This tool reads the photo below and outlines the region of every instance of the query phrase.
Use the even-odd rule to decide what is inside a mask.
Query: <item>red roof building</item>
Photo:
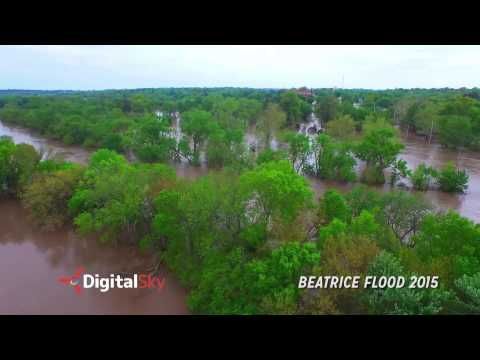
[[[294,89],[295,92],[299,95],[305,97],[313,97],[313,92],[312,90],[307,88],[308,87],[302,87],[298,89]]]

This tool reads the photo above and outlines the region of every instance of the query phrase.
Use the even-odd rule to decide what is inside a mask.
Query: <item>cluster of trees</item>
[[[40,160],[40,156],[31,145],[23,144],[15,145],[9,137],[0,137],[0,196],[15,196],[20,194],[22,187],[30,181],[35,168]]]
[[[49,137],[71,144],[77,144],[95,148],[105,148],[128,154],[132,152],[142,161],[151,162],[185,159],[193,164],[198,164],[204,151],[206,160],[212,167],[221,167],[236,162],[239,153],[244,158],[243,140],[247,127],[256,124],[264,146],[269,148],[274,134],[282,129],[296,130],[301,122],[305,121],[313,110],[320,119],[327,135],[342,143],[359,142],[358,133],[363,132],[366,144],[355,152],[350,145],[338,147],[352,149],[350,153],[369,164],[368,169],[362,178],[371,184],[384,182],[383,169],[390,168],[395,173],[394,180],[403,174],[403,163],[390,162],[392,155],[381,159],[375,159],[377,151],[369,152],[378,139],[385,139],[394,155],[399,145],[394,145],[393,128],[368,134],[368,124],[380,119],[392,118],[394,123],[407,131],[425,135],[429,142],[438,137],[443,145],[454,148],[480,148],[480,103],[477,89],[423,89],[372,91],[374,90],[316,89],[313,97],[306,97],[294,90],[224,88],[215,89],[189,88],[149,89],[72,92],[6,92],[0,95],[0,119],[36,130]],[[182,118],[182,137],[174,136],[172,128],[179,113]],[[154,115],[159,110],[161,117]]]
[[[201,152],[205,152],[205,159],[211,167],[222,167],[228,165],[245,156],[244,136],[248,127],[257,123],[263,139],[271,140],[276,130],[281,126],[294,126],[304,120],[310,110],[310,105],[294,92],[279,93],[265,90],[239,89],[157,89],[156,90],[88,92],[33,96],[23,96],[17,95],[4,97],[0,103],[0,119],[9,123],[24,126],[35,130],[48,137],[60,140],[67,144],[76,144],[94,148],[104,148],[127,154],[134,153],[142,162],[166,162],[172,160],[184,159],[195,165],[199,165]],[[177,119],[181,115],[180,129],[173,129]]]
[[[106,243],[130,243],[159,254],[159,261],[166,263],[190,290],[188,305],[194,313],[223,314],[325,314],[348,313],[402,314],[473,313],[479,312],[480,226],[454,212],[438,213],[421,197],[402,191],[378,193],[362,185],[345,194],[332,190],[327,191],[318,203],[313,200],[313,193],[307,181],[296,172],[290,160],[265,158],[258,164],[243,168],[231,167],[195,180],[178,179],[170,166],[164,164],[129,163],[122,155],[104,148],[95,152],[86,167],[51,159],[44,160],[28,145],[15,145],[7,138],[0,141],[0,175],[2,194],[19,196],[37,224],[43,228],[52,229],[72,222],[81,234],[93,234]],[[435,289],[325,289],[305,290],[297,288],[300,275],[353,275],[440,275],[440,286]]]
[[[393,119],[395,124],[404,129],[408,134],[413,132],[424,137],[428,143],[432,143],[433,139],[438,140],[443,146],[455,149],[468,148],[474,150],[480,150],[480,98],[478,89],[414,89],[406,90],[402,89],[378,91],[358,89],[354,90],[340,89],[324,89],[316,91],[316,114],[327,129],[330,122],[340,116],[348,116],[353,120],[357,131],[361,130],[369,116],[382,115],[387,115]]]
[[[297,171],[303,171],[323,179],[332,179],[344,181],[356,181],[356,171],[357,159],[365,161],[366,167],[362,175],[362,180],[367,183],[380,184],[386,182],[384,173],[386,169],[392,170],[391,182],[393,186],[400,177],[406,177],[409,173],[406,162],[397,158],[403,148],[403,146],[399,140],[396,129],[383,117],[369,117],[363,127],[363,136],[356,136],[353,121],[350,116],[342,116],[328,123],[336,126],[327,127],[327,131],[315,137],[311,142],[307,135],[287,133],[284,139],[289,147],[285,156],[290,158],[292,164]]]
[[[357,176],[356,172],[357,160],[364,160],[365,166],[360,179],[367,184],[382,184],[386,181],[385,176],[386,170],[390,171],[390,183],[393,187],[401,178],[410,178],[414,189],[421,190],[428,190],[435,182],[441,191],[464,193],[468,187],[469,176],[465,170],[457,169],[453,163],[447,163],[439,171],[422,163],[413,171],[408,168],[406,161],[398,158],[404,146],[399,139],[398,132],[384,116],[367,116],[363,124],[361,133],[356,132],[354,121],[349,115],[341,115],[327,123],[326,132],[313,137],[297,133],[289,132],[284,133],[282,139],[287,146],[287,150],[280,150],[275,153],[269,152],[259,155],[268,159],[281,158],[289,159],[296,171],[314,175],[323,179],[352,182],[356,180]]]
[[[174,113],[195,110],[209,111],[217,121],[226,125],[229,117],[233,116],[244,125],[253,122],[267,100],[271,98],[270,92],[261,90],[245,90],[211,89],[207,91],[200,89],[152,89],[152,90],[88,92],[74,92],[62,94],[51,94],[38,96],[14,94],[0,98],[0,119],[9,123],[24,126],[35,130],[48,137],[60,140],[67,144],[75,144],[97,148],[106,148],[120,152],[125,151],[127,144],[131,146],[134,141],[138,148],[144,139],[136,137],[131,139],[132,134],[141,133],[145,118],[156,118],[153,114],[159,110],[169,128]],[[139,150],[147,159],[151,156],[148,148]],[[152,138],[146,138],[145,142],[150,143]]]
[[[346,275],[353,274],[379,276],[403,276],[408,280],[412,276],[439,276],[439,286],[434,289],[415,289],[406,287],[390,289],[319,289],[306,294],[304,305],[307,313],[361,313],[384,314],[436,314],[478,312],[478,289],[477,285],[478,278],[480,227],[454,212],[436,213],[425,200],[402,191],[380,194],[360,185],[344,196],[333,190],[326,191],[319,208],[321,226],[317,244],[321,255],[320,262],[314,269],[315,275]]]
[[[413,187],[418,190],[424,191],[428,189],[436,182],[441,190],[447,192],[455,192],[462,193],[466,191],[468,187],[468,182],[469,176],[465,170],[461,170],[456,168],[453,163],[446,163],[439,171],[433,167],[422,163],[414,171],[409,174]]]
[[[469,148],[475,150],[480,150],[480,100],[467,96],[458,95],[451,97],[436,97],[423,99],[413,98],[405,98],[396,102],[393,108],[395,118],[398,124],[409,131],[414,131],[418,134],[424,136],[429,143],[432,143],[432,138],[436,137],[443,146],[456,149]]]
[[[114,134],[121,133],[134,122],[132,117],[159,110],[167,114],[199,109],[215,113],[217,104],[227,100],[237,105],[239,116],[255,120],[247,114],[254,112],[270,103],[278,104],[286,115],[286,126],[293,128],[308,117],[313,107],[325,128],[330,121],[340,116],[348,116],[353,120],[357,131],[361,129],[368,116],[384,114],[393,118],[394,122],[407,130],[426,136],[429,142],[436,136],[444,146],[455,148],[467,147],[480,150],[480,97],[478,89],[402,89],[377,91],[365,89],[314,89],[314,97],[304,97],[294,90],[236,88],[171,88],[167,89],[138,89],[132,90],[37,92],[33,91],[3,91],[0,95],[0,119],[36,129],[47,135],[69,143],[111,148],[117,151],[123,150]]]

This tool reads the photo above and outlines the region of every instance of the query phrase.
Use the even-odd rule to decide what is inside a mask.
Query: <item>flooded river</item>
[[[87,273],[105,275],[121,272],[149,273],[154,264],[153,255],[143,254],[135,247],[101,245],[94,239],[78,237],[71,228],[52,232],[42,233],[32,226],[18,200],[1,200],[0,202],[0,314],[187,314],[186,300],[187,292],[165,268],[160,268],[158,275],[165,279],[165,287],[160,291],[153,289],[112,289],[105,293],[95,289],[85,289],[81,295],[77,295],[71,287],[60,284],[57,279],[62,276],[72,276],[78,267],[83,266]],[[79,147],[70,147],[54,141],[47,140],[24,129],[5,125],[0,122],[0,136],[8,135],[17,143],[29,143],[39,150],[59,155],[70,161],[81,163],[87,163],[90,152]],[[178,170],[188,175],[188,169]]]
[[[49,155],[50,156],[58,156],[63,158],[68,161],[85,164],[87,164],[90,153],[89,151],[79,146],[68,146],[59,141],[47,139],[28,130],[20,127],[10,126],[0,121],[0,136],[8,136],[12,138],[15,143],[25,143],[34,146],[39,152],[43,153],[43,156]]]
[[[454,162],[458,167],[466,169],[470,176],[468,189],[466,194],[450,194],[434,190],[423,192],[418,192],[419,196],[424,196],[440,209],[453,209],[476,222],[480,222],[480,153],[450,150],[443,148],[438,144],[426,144],[422,138],[411,134],[409,137],[403,136],[405,147],[400,157],[407,161],[409,167],[413,169],[423,162],[438,168],[450,161]],[[48,140],[23,128],[9,126],[0,122],[0,135],[7,135],[13,138],[16,143],[24,142],[33,145],[38,149],[63,156],[67,160],[82,163],[87,163],[90,152],[82,147],[72,146],[66,146],[59,142]],[[176,174],[181,177],[194,178],[207,174],[209,170],[204,163],[199,167],[193,167],[185,162],[175,164]],[[333,187],[343,191],[350,190],[353,184],[344,184],[333,181],[325,181],[314,178],[308,178],[318,197],[328,188]],[[249,145],[258,143],[250,129],[247,133],[246,140]],[[279,147],[275,139],[271,141],[274,148]],[[378,189],[389,190],[389,184]],[[178,131],[178,122],[175,127]]]
[[[161,275],[166,277],[166,284],[162,292],[151,290],[114,289],[102,294],[96,290],[86,290],[82,296],[76,295],[72,289],[57,282],[57,277],[72,275],[79,266],[83,266],[90,273],[135,272],[145,272],[154,264],[151,255],[141,254],[137,248],[104,246],[99,245],[96,241],[78,237],[71,229],[42,234],[32,227],[18,201],[3,199],[0,203],[0,314],[184,314],[188,312],[185,304],[186,292],[172,276],[164,269],[160,270]],[[470,174],[468,193],[461,195],[449,194],[438,191],[429,191],[421,193],[440,209],[455,209],[464,216],[480,223],[480,154],[476,153],[446,150],[435,144],[427,146],[421,138],[412,136],[403,139],[406,146],[401,156],[412,169],[422,162],[439,167],[451,160]],[[67,160],[82,163],[87,163],[90,152],[80,147],[69,146],[37,136],[28,130],[0,123],[0,135],[8,135],[17,143],[28,143],[41,150],[62,156]],[[310,182],[318,197],[327,189],[332,187],[345,191],[354,186],[310,178]],[[193,178],[206,174],[209,170],[204,166],[195,168],[183,163],[176,166],[177,176]],[[390,187],[386,185],[382,188],[386,191]]]
[[[442,210],[452,209],[458,211],[461,215],[469,218],[480,224],[480,153],[468,152],[463,151],[461,152],[443,148],[438,144],[426,144],[423,139],[411,134],[408,138],[403,136],[402,140],[405,146],[405,148],[399,157],[407,161],[409,168],[414,169],[422,162],[435,167],[439,168],[450,161],[460,168],[466,169],[470,177],[467,190],[465,194],[455,194],[447,193],[436,190],[431,190],[423,192],[411,190],[419,196],[423,196],[434,205],[437,209]],[[308,179],[317,196],[319,196],[329,188],[335,188],[343,192],[350,190],[355,184],[320,180],[310,176]],[[388,191],[392,189],[389,184],[374,187],[378,190],[383,191]]]
[[[187,293],[174,277],[164,269],[160,269],[160,276],[165,279],[165,287],[160,291],[156,289],[112,289],[104,293],[96,289],[84,289],[82,294],[77,295],[72,287],[57,282],[59,277],[73,275],[78,267],[83,266],[87,273],[105,275],[122,272],[148,273],[154,263],[153,255],[143,254],[135,247],[101,245],[94,239],[78,237],[70,228],[53,232],[43,233],[32,227],[28,221],[25,211],[17,200],[1,200],[0,205],[0,314],[187,314],[185,301]]]

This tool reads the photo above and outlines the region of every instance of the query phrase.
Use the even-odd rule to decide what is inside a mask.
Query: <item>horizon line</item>
[[[468,87],[464,86],[460,87],[421,87],[403,88],[405,87],[384,88],[353,87],[355,88],[332,86],[334,87],[310,87],[306,86],[292,87],[259,87],[237,86],[167,86],[165,87],[145,87],[123,88],[112,88],[90,89],[85,89],[59,88],[55,89],[27,88],[0,88],[0,91],[40,91],[51,92],[58,91],[81,92],[106,91],[144,90],[151,89],[226,89],[239,89],[274,90],[288,90],[306,88],[312,90],[334,89],[339,90],[365,90],[380,91],[403,90],[471,90],[480,89],[478,86]]]

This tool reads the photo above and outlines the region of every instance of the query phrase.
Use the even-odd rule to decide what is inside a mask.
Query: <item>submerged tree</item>
[[[280,96],[280,105],[286,114],[286,125],[289,126],[297,125],[302,119],[302,103],[303,101],[298,94],[293,91],[285,91]]]
[[[427,165],[423,163],[418,165],[416,169],[409,176],[412,183],[414,189],[423,191],[428,190],[430,186],[434,179],[438,176],[438,172],[432,167],[427,166]]]
[[[201,110],[193,110],[184,113],[182,119],[182,129],[184,133],[190,137],[193,143],[193,158],[192,163],[198,166],[200,159],[200,148],[206,140],[207,140],[213,129],[213,119],[212,115],[208,112]]]
[[[286,115],[280,108],[277,104],[270,103],[263,112],[260,116],[257,122],[257,128],[260,132],[263,138],[265,148],[271,148],[271,142],[274,136],[286,123]]]
[[[71,218],[68,209],[68,202],[73,195],[76,187],[81,179],[84,169],[78,166],[72,166],[72,167],[49,172],[40,173],[35,176],[31,184],[27,186],[22,196],[22,203],[29,212],[35,224],[46,230],[53,230],[62,226],[68,222]]]
[[[441,190],[447,192],[455,192],[462,193],[466,191],[468,187],[468,183],[469,177],[465,170],[460,170],[455,167],[453,163],[447,163],[438,173],[437,179]]]
[[[338,105],[338,102],[336,97],[332,95],[328,95],[319,98],[316,107],[316,113],[322,122],[323,126],[336,117]]]
[[[307,163],[308,156],[310,155],[310,151],[311,147],[309,138],[305,135],[291,132],[289,132],[284,135],[284,139],[288,145],[288,152],[289,158],[295,171],[299,172],[303,170]]]
[[[337,139],[344,140],[352,140],[355,135],[356,130],[355,129],[355,123],[353,119],[350,115],[342,115],[329,122],[326,126],[326,133],[330,136]]]
[[[367,167],[364,176],[365,181],[369,183],[384,183],[385,179],[383,171],[394,164],[400,151],[405,147],[398,140],[394,128],[386,124],[378,123],[378,122],[371,125],[366,128],[366,133],[362,141],[358,145],[355,150],[357,157],[367,162]]]
[[[314,158],[314,167],[313,171],[315,175],[323,179],[349,181],[354,181],[356,178],[355,168],[356,162],[349,143],[340,142],[336,142],[326,134],[320,134],[315,140],[312,147],[312,150]]]
[[[14,144],[10,138],[6,137],[0,137],[0,195],[18,195],[22,192],[23,188],[29,184],[32,176],[37,165],[40,160],[40,156],[32,146],[27,144]]]

